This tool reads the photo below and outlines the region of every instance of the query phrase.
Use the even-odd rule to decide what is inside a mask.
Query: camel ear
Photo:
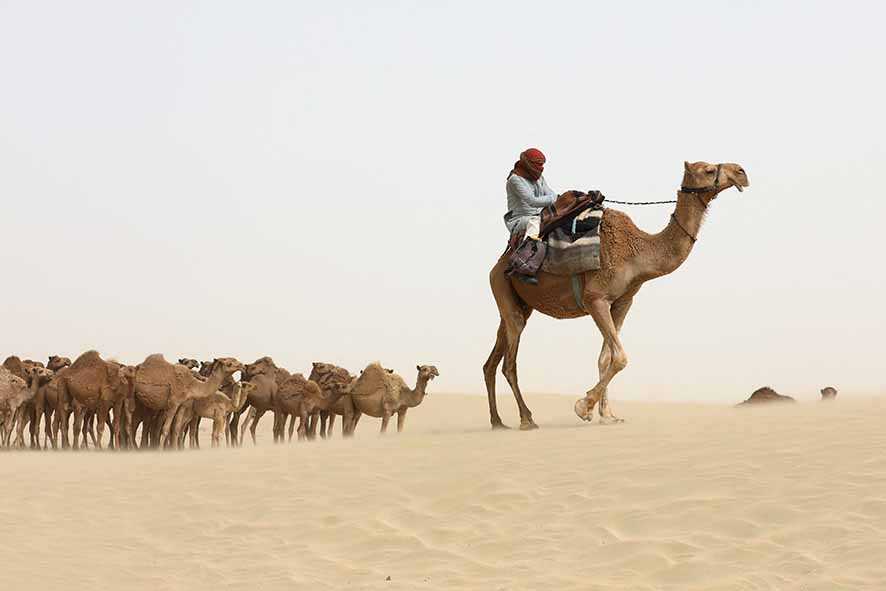
[[[421,366],[420,365],[416,365],[416,369],[419,371],[421,370]]]
[[[684,161],[684,168],[686,172],[689,172],[690,170],[690,164],[688,161]]]

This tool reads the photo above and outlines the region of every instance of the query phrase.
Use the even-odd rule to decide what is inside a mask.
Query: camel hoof
[[[584,421],[589,422],[593,419],[593,408],[589,406],[588,402],[586,398],[579,398],[574,405],[574,409],[577,416]]]
[[[600,421],[602,425],[603,424],[616,424],[625,423],[624,419],[619,418],[614,416],[610,416],[608,417],[601,417]]]
[[[504,424],[499,422],[500,423],[493,423],[492,426],[492,430],[496,431],[497,430],[510,430],[511,428]]]
[[[539,429],[538,425],[534,423],[534,422],[530,420],[529,422],[525,422],[521,423],[520,428],[521,431],[527,431]]]

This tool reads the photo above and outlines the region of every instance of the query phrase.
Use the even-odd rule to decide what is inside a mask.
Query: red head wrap
[[[520,159],[515,163],[511,174],[515,174],[532,181],[537,181],[541,176],[543,172],[546,159],[543,153],[539,150],[535,148],[530,148],[520,153]]]

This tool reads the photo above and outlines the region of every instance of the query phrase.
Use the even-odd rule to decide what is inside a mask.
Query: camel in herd
[[[299,419],[298,439],[303,441],[307,436],[307,429],[309,418],[307,399],[318,399],[323,396],[320,387],[316,382],[306,379],[300,372],[289,376],[279,385],[274,403],[275,418],[273,427],[275,441],[284,441],[283,433],[287,417],[290,417],[289,441],[292,439],[295,421]]]
[[[381,433],[385,433],[392,414],[397,413],[397,429],[399,433],[403,430],[408,409],[418,406],[424,400],[428,383],[440,375],[436,367],[427,365],[416,366],[418,373],[415,388],[410,389],[400,376],[384,368],[379,363],[373,363],[366,367],[350,388],[350,395],[357,412],[382,419]]]
[[[212,447],[219,447],[223,432],[230,446],[229,418],[234,411],[239,411],[245,403],[248,395],[256,386],[252,383],[240,381],[233,384],[231,396],[220,390],[206,397],[186,401],[180,407],[174,420],[173,432],[175,437],[179,438],[179,447],[183,446],[183,438],[188,435],[191,448],[199,448],[199,426],[202,418],[213,420],[212,437]]]
[[[103,360],[96,351],[87,351],[75,360],[73,364],[60,374],[56,384],[56,411],[60,416],[60,423],[62,430],[62,445],[68,447],[68,415],[65,405],[70,404],[70,409],[74,416],[73,433],[73,448],[78,449],[80,444],[78,435],[81,431],[86,413],[94,414],[97,419],[97,434],[96,447],[101,448],[104,429],[109,420],[110,412],[114,409],[114,417],[111,442],[113,446],[120,447],[120,431],[124,400],[129,394],[131,383],[125,377],[120,364]]]
[[[275,399],[279,386],[278,380],[285,379],[271,357],[263,357],[250,364],[245,365],[242,374],[242,381],[250,382],[255,386],[247,397],[248,411],[239,433],[235,434],[239,420],[240,412],[233,413],[231,421],[231,438],[236,439],[236,443],[242,445],[247,427],[249,428],[253,443],[256,444],[256,431],[259,420],[266,412],[275,410]]]
[[[495,344],[483,368],[492,429],[505,428],[497,409],[495,386],[496,369],[503,360],[502,371],[515,396],[523,430],[538,428],[519,388],[517,373],[517,356],[521,335],[533,310],[554,318],[568,319],[591,315],[604,340],[598,359],[599,380],[573,407],[581,420],[590,421],[598,402],[601,422],[622,422],[613,412],[608,401],[607,388],[614,377],[627,366],[628,360],[619,334],[634,297],[645,282],[672,273],[686,260],[692,250],[709,206],[723,190],[734,187],[741,191],[750,184],[745,171],[739,164],[729,163],[684,162],[682,185],[677,193],[676,207],[666,227],[658,234],[649,234],[637,228],[625,213],[612,209],[604,210],[600,230],[601,250],[601,268],[572,277],[539,271],[537,285],[530,285],[507,275],[508,257],[503,254],[490,272],[490,283],[500,318]]]
[[[176,441],[170,438],[173,421],[180,405],[187,401],[206,397],[215,393],[226,379],[238,371],[243,370],[243,365],[235,359],[225,357],[215,359],[205,381],[198,378],[186,366],[169,364],[160,354],[151,355],[141,364],[137,366],[134,379],[134,396],[136,401],[140,403],[149,411],[162,412],[162,417],[155,445],[176,446]],[[130,438],[134,440],[134,432],[130,432]]]
[[[349,436],[353,431],[359,418],[352,404],[348,401],[350,394],[349,389],[356,378],[344,368],[329,363],[313,362],[309,380],[319,384],[321,391],[321,396],[308,414],[309,415],[308,434],[310,438],[315,438],[318,422],[320,426],[320,434],[323,438],[330,435],[334,418],[337,413],[343,417],[343,436]],[[325,425],[329,422],[328,431]]]

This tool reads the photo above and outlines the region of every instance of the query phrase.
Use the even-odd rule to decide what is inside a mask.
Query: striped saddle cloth
[[[572,219],[570,223],[553,229],[546,237],[547,249],[547,254],[541,266],[541,270],[550,273],[560,275],[573,275],[600,269],[600,229],[603,213],[603,209],[586,209]]]

